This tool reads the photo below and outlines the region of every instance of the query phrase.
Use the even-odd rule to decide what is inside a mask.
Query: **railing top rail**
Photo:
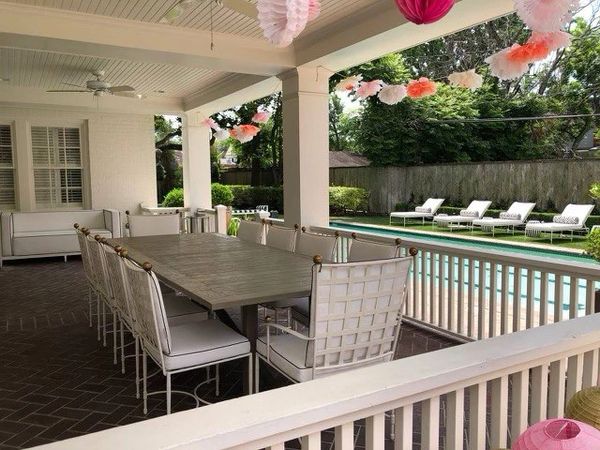
[[[402,402],[419,401],[425,395],[437,395],[492,378],[500,373],[511,373],[598,347],[600,343],[600,313],[581,318],[536,328],[360,369],[252,395],[100,432],[44,446],[48,449],[62,449],[67,450],[83,448],[106,449],[118,448],[125,441],[130,449],[166,448],[204,449],[239,448],[258,448],[303,434],[388,410]]]
[[[580,277],[600,278],[600,264],[566,260],[558,258],[554,259],[542,256],[530,255],[499,250],[477,248],[447,243],[435,242],[425,239],[402,237],[402,247],[412,247],[468,258],[475,258],[481,260],[511,265],[517,265],[525,267],[531,267],[559,273],[575,274]],[[349,231],[334,227],[311,227],[312,231],[323,233],[331,233],[338,232],[341,236],[350,237],[354,234],[359,237],[387,243],[394,243],[397,237],[383,236],[376,233],[363,231],[359,232]]]

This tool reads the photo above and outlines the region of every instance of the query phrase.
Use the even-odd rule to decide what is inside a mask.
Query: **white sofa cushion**
[[[69,230],[37,231],[15,232],[12,241],[13,256],[41,255],[48,254],[78,253],[80,250],[75,230]],[[112,237],[112,233],[108,230],[100,229],[93,229],[89,231],[93,236],[97,235],[108,238]]]
[[[41,231],[71,230],[76,223],[91,229],[108,229],[102,210],[94,210],[90,211],[80,211],[42,212],[22,213],[16,212],[12,214],[13,228],[14,232]]]

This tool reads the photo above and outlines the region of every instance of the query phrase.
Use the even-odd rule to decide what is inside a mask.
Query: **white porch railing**
[[[384,449],[385,412],[396,410],[395,449],[411,450],[416,442],[422,449],[473,450],[505,447],[530,424],[552,417],[562,416],[566,403],[577,390],[598,384],[600,333],[600,314],[597,314],[420,355],[265,392],[105,431],[45,446],[67,450],[84,448],[111,449],[125,446],[130,449],[179,448],[184,449],[259,449],[282,450],[286,441],[301,437],[305,450],[321,450],[322,431],[333,430],[337,450],[354,449],[354,422],[365,418],[367,450]]]
[[[402,244],[405,254],[411,246],[419,250],[411,276],[411,285],[404,313],[406,319],[466,339],[479,339],[501,335],[525,329],[591,314],[595,312],[595,295],[600,279],[600,264],[549,258],[461,245],[434,242],[423,239],[403,239]],[[341,237],[337,253],[339,261],[346,261],[352,233],[335,228],[311,227],[312,231],[324,233],[338,232]],[[393,243],[396,238],[366,233],[355,233],[360,237],[383,242]]]

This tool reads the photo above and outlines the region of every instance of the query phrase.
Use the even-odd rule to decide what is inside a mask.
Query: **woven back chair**
[[[81,257],[85,275],[89,283],[93,285],[95,282],[94,278],[92,274],[91,266],[89,256],[88,246],[84,229],[77,224],[74,224],[79,245],[81,254]]]
[[[332,371],[357,366],[393,360],[400,329],[401,313],[406,294],[408,275],[413,257],[385,260],[340,264],[316,264],[313,268],[313,277],[311,299],[311,316],[306,359],[306,367],[312,367],[314,373]]]
[[[133,322],[133,316],[126,284],[124,276],[123,261],[118,252],[122,247],[114,248],[107,244],[105,244],[100,247],[104,252],[104,257],[106,265],[106,269],[115,306],[118,310],[121,317],[131,329]]]
[[[400,248],[401,240],[397,238],[394,244],[387,244],[360,239],[353,232],[348,258],[348,262],[352,262],[376,260],[390,259],[400,256]]]
[[[305,227],[302,227],[302,231],[298,236],[295,252],[305,256],[322,255],[323,261],[328,262],[334,261],[337,246],[339,238],[339,235],[336,231],[335,235],[329,235],[307,232]]]
[[[237,235],[238,238],[248,242],[251,242],[260,244],[264,243],[265,224],[261,220],[261,222],[242,220],[239,224]]]
[[[267,232],[265,240],[267,246],[291,252],[294,252],[296,244],[299,226],[295,224],[294,228],[290,228],[274,225],[272,221],[269,220]]]
[[[112,306],[113,302],[110,282],[106,270],[106,266],[103,253],[104,253],[101,247],[100,236],[96,235],[95,238],[88,234],[86,238],[89,259],[92,272],[98,291],[107,303]]]

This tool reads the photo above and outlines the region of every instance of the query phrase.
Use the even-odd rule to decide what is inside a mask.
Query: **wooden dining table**
[[[249,340],[254,352],[258,330],[258,304],[280,300],[310,296],[312,258],[227,236],[215,233],[189,234],[115,238],[109,240],[111,244],[126,247],[129,257],[141,264],[149,262],[158,279],[174,289],[181,292],[212,311],[241,306],[242,332]]]

